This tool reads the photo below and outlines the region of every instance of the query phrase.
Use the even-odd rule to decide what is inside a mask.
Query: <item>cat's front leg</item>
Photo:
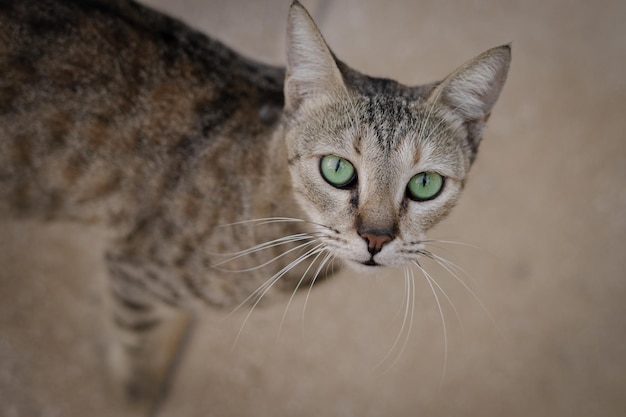
[[[106,260],[109,271],[111,292],[108,305],[112,326],[112,337],[109,348],[109,358],[117,394],[124,396],[131,406],[146,415],[150,415],[159,405],[165,396],[191,327],[192,317],[189,312],[177,308],[154,295],[147,286],[146,270],[139,264],[114,256],[109,255]]]

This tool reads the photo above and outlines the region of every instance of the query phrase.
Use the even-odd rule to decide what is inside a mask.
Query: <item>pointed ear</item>
[[[346,91],[342,76],[339,70],[332,53],[308,12],[298,1],[294,1],[291,6],[289,12],[287,34],[287,67],[285,85],[285,96],[286,108],[292,111],[297,109],[303,101],[313,98],[328,96]]]
[[[468,131],[470,148],[475,155],[487,120],[499,96],[506,79],[511,59],[511,50],[510,45],[504,45],[489,50],[466,63],[447,77],[430,93],[428,101],[432,103],[438,102],[448,106],[450,110],[462,117],[466,124]]]

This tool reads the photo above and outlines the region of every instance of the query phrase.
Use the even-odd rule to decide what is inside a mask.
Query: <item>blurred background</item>
[[[424,264],[442,289],[435,288],[442,311],[427,281],[417,276],[413,320],[403,326],[405,287],[403,273],[391,271],[367,278],[345,271],[311,291],[298,294],[287,310],[287,300],[253,311],[235,344],[247,310],[227,317],[210,313],[201,319],[160,416],[626,416],[626,24],[626,2],[562,0],[387,1],[379,0],[303,0],[337,57],[362,72],[416,84],[440,79],[465,61],[491,47],[512,42],[513,60],[507,84],[493,113],[465,193],[452,215],[431,232],[430,237],[468,244],[442,243],[432,250],[461,267],[463,284],[443,268]],[[74,226],[0,223],[0,416],[124,416],[122,409],[112,401],[104,378],[102,318],[98,315],[101,268],[99,232]],[[288,0],[143,0],[258,60],[282,65]]]

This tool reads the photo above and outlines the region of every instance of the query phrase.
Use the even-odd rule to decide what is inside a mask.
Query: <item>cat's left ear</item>
[[[453,112],[461,116],[465,122],[468,132],[468,142],[472,151],[471,160],[475,157],[485,125],[505,83],[511,59],[511,50],[510,45],[504,45],[489,50],[466,63],[447,77],[433,89],[429,96],[428,101],[434,104],[436,102],[446,105]]]
[[[298,1],[294,1],[290,7],[288,21],[286,50],[287,54],[287,67],[285,85],[285,98],[287,110],[294,111],[306,100],[335,96],[347,92],[342,75],[331,51],[308,12]]]

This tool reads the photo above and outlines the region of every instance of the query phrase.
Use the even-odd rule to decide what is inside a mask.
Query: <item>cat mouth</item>
[[[373,258],[373,257],[366,261],[358,261],[363,265],[368,266],[379,267],[383,266],[383,265],[376,262]]]

